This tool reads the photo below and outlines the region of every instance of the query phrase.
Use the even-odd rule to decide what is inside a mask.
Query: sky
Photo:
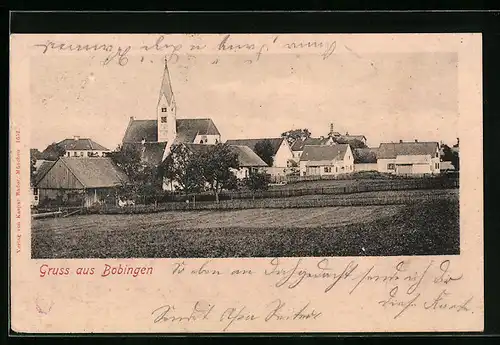
[[[332,122],[336,132],[366,135],[369,147],[377,147],[379,143],[403,140],[438,141],[454,144],[458,135],[458,62],[456,53],[383,53],[359,55],[347,52],[335,53],[325,61],[318,54],[263,54],[258,61],[247,65],[245,56],[237,55],[217,57],[213,55],[183,56],[169,68],[179,118],[212,118],[224,139],[278,137],[286,130],[298,128],[308,128],[314,136],[326,135]],[[138,119],[155,119],[157,102],[164,66],[163,55],[152,55],[141,58],[131,58],[127,65],[110,64],[103,66],[98,57],[75,55],[43,55],[30,58],[31,147],[43,150],[48,145],[76,135],[89,138],[113,150],[120,143],[131,115]]]

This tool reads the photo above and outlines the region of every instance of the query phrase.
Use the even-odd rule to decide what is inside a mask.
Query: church
[[[123,146],[130,145],[141,148],[143,161],[148,164],[157,165],[161,163],[169,155],[172,145],[177,144],[204,144],[213,145],[221,142],[221,135],[211,118],[204,118],[177,119],[175,99],[166,60],[157,105],[157,113],[155,119],[136,119],[131,116],[122,141]]]

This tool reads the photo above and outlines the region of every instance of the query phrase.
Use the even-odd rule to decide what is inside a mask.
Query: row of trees
[[[131,182],[122,188],[119,195],[123,198],[134,199],[141,195],[143,200],[150,199],[158,200],[165,193],[163,189],[164,177],[170,184],[171,189],[181,191],[186,195],[208,191],[213,193],[218,203],[220,193],[224,190],[236,190],[243,187],[252,190],[258,190],[267,189],[269,182],[269,175],[260,172],[254,173],[242,181],[238,181],[233,171],[239,169],[238,155],[232,151],[229,145],[225,144],[201,146],[194,150],[190,149],[184,145],[174,145],[171,149],[171,154],[158,166],[145,164],[141,158],[140,148],[133,146],[121,146],[110,156],[116,165],[123,170]]]

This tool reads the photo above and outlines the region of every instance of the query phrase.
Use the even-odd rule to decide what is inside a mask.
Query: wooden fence
[[[370,183],[340,187],[330,187],[291,189],[273,190],[257,192],[237,192],[220,194],[220,202],[216,203],[212,200],[199,200],[203,197],[212,199],[214,195],[177,196],[177,201],[165,202],[157,204],[120,207],[112,205],[103,205],[93,208],[80,208],[80,214],[92,214],[96,213],[111,214],[144,213],[168,211],[197,210],[211,210],[265,208],[292,208],[315,207],[354,206],[404,204],[422,199],[411,195],[401,195],[389,197],[385,196],[367,196],[362,194],[363,192],[386,191],[419,190],[435,190],[434,194],[438,194],[444,190],[459,187],[459,179],[452,179],[436,178],[432,179],[401,179],[386,181],[380,184]],[[311,196],[315,195],[332,195],[332,198],[296,198],[292,197]],[[359,198],[352,198],[344,199],[336,196],[359,193]],[[39,209],[38,212],[50,212],[54,209]],[[72,211],[76,208],[63,208],[66,212]]]

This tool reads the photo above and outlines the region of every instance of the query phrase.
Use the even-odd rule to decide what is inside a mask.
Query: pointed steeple
[[[169,106],[172,106],[173,94],[170,77],[168,69],[167,60],[167,58],[165,58],[165,64],[164,71],[161,88],[160,89],[159,99],[158,102],[160,102],[163,96],[164,96]]]

